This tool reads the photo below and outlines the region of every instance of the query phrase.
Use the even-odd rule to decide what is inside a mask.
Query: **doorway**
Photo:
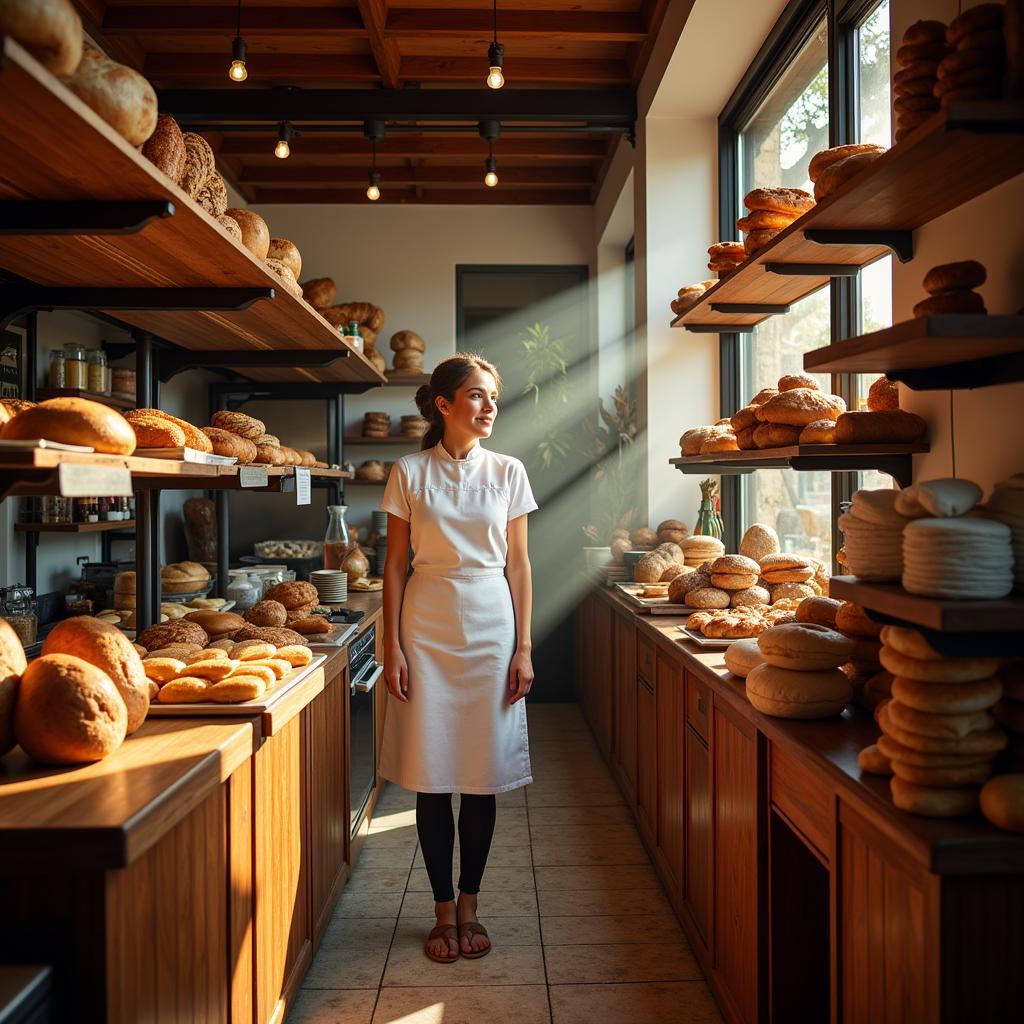
[[[457,350],[478,353],[496,365],[502,377],[503,392],[494,431],[487,447],[519,458],[525,465],[540,509],[530,517],[530,549],[534,586],[534,665],[536,676],[531,701],[574,701],[571,617],[578,600],[583,528],[590,514],[590,440],[581,421],[593,412],[597,396],[596,353],[589,329],[588,268],[584,266],[487,266],[456,266]]]

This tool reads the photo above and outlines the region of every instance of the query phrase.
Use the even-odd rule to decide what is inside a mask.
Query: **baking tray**
[[[175,704],[151,703],[149,713],[150,717],[215,717],[247,715],[262,715],[273,710],[275,706],[285,700],[294,689],[305,681],[308,677],[321,668],[327,659],[327,655],[315,654],[309,665],[296,669],[277,683],[271,690],[255,700],[230,704],[205,703]]]
[[[737,640],[742,638],[709,638],[704,636],[698,631],[691,631],[687,626],[678,626],[677,629],[683,634],[683,638],[692,642],[703,648],[710,649],[720,649],[728,647]]]
[[[688,615],[698,610],[694,608],[676,603],[670,603],[668,598],[644,598],[631,593],[628,588],[638,586],[634,584],[616,583],[615,588],[626,597],[629,601],[640,609],[655,615]]]

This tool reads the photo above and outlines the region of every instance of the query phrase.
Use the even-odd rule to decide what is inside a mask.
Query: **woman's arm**
[[[406,660],[400,646],[400,618],[408,572],[410,523],[396,515],[388,513],[387,556],[383,576],[383,613],[385,678],[391,695],[403,702],[408,702],[408,670]]]
[[[512,694],[508,703],[513,704],[529,692],[533,682],[531,617],[532,619],[532,575],[528,552],[527,514],[523,514],[510,521],[507,527],[507,545],[506,572],[513,604],[516,629],[517,646],[509,668],[509,688]]]

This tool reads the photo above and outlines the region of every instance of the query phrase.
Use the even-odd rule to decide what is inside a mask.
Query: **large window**
[[[755,187],[787,186],[812,190],[806,171],[812,156],[829,145],[828,49],[826,23],[821,21],[786,67],[782,75],[741,128],[738,137],[739,199]],[[763,470],[742,477],[741,506],[742,527],[758,522],[772,526],[779,534],[784,550],[831,562],[831,479],[829,473],[800,473],[788,470]],[[774,386],[781,376],[803,372],[803,353],[830,343],[830,299],[826,289],[796,305],[788,315],[769,318],[740,340],[739,383],[741,405],[762,388]],[[816,377],[822,390],[832,390],[829,376]]]

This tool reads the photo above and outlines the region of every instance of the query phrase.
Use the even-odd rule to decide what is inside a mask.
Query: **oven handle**
[[[352,679],[350,686],[350,692],[370,692],[374,687],[384,668],[383,664],[371,662],[371,665],[375,666],[369,676],[361,679]]]

